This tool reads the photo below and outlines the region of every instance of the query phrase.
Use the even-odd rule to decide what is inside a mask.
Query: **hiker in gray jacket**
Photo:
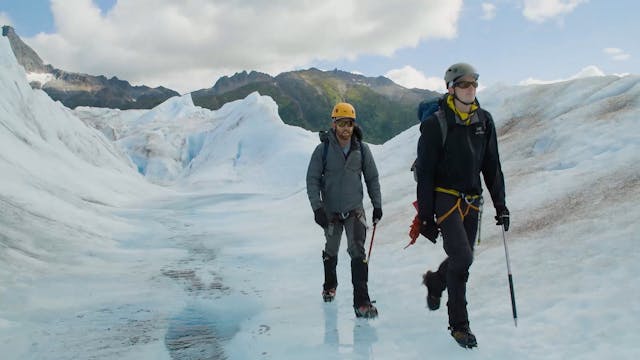
[[[347,236],[348,252],[351,258],[351,267],[353,290],[353,305],[356,317],[373,318],[378,315],[376,307],[371,303],[368,292],[368,266],[364,247],[366,236],[367,225],[363,205],[363,196],[362,175],[364,175],[368,193],[374,208],[372,219],[375,225],[382,217],[380,185],[376,165],[371,152],[367,145],[362,142],[362,133],[355,121],[356,116],[354,107],[348,103],[337,103],[333,109],[331,130],[320,133],[321,144],[317,146],[311,157],[306,177],[308,198],[314,213],[315,222],[324,229],[326,241],[322,255],[324,266],[325,280],[322,293],[325,303],[334,300],[337,286],[337,277],[336,273],[337,259],[343,228]]]

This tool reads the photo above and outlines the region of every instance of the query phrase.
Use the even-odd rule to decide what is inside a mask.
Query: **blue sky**
[[[498,83],[515,84],[568,79],[581,72],[589,74],[640,74],[640,45],[636,38],[640,28],[635,18],[640,11],[637,0],[519,0],[463,1],[411,0],[392,5],[385,1],[329,0],[323,5],[283,0],[274,2],[248,1],[240,3],[231,0],[175,2],[167,0],[51,0],[0,1],[0,21],[14,26],[17,32],[45,61],[65,70],[116,76],[136,84],[161,85],[185,92],[211,86],[221,76],[244,70],[257,70],[276,75],[280,72],[311,67],[351,71],[370,76],[384,75],[405,86],[442,90],[442,74],[448,65],[463,60],[477,67],[484,87]]]

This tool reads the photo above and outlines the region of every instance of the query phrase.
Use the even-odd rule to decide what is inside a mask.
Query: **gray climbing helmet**
[[[447,87],[451,86],[453,82],[459,78],[465,76],[470,75],[474,76],[477,81],[479,75],[474,67],[467,63],[457,63],[450,66],[446,71],[444,77],[445,82]]]

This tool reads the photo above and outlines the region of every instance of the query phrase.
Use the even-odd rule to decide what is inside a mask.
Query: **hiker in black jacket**
[[[323,228],[326,240],[325,248],[322,254],[325,277],[322,294],[325,302],[333,301],[336,292],[337,284],[336,268],[343,229],[347,238],[347,250],[351,258],[351,266],[353,290],[353,306],[357,317],[372,318],[378,315],[376,307],[371,303],[368,292],[368,265],[366,261],[364,248],[367,226],[363,205],[363,191],[362,178],[364,177],[368,193],[374,208],[372,216],[373,223],[377,223],[382,217],[380,184],[377,168],[369,147],[361,141],[362,136],[361,131],[356,122],[355,108],[349,103],[338,103],[333,107],[331,130],[320,133],[321,142],[316,148],[311,157],[306,177],[308,197],[313,210],[316,223]]]
[[[440,265],[437,271],[428,271],[423,276],[423,282],[427,289],[427,303],[430,310],[439,309],[442,292],[447,288],[448,300],[449,327],[451,334],[460,345],[469,348],[477,346],[476,338],[470,330],[467,310],[466,285],[469,275],[469,268],[473,260],[473,248],[478,226],[478,212],[482,202],[481,172],[491,196],[496,212],[497,224],[509,229],[509,212],[505,204],[505,185],[498,152],[496,129],[490,113],[481,108],[476,98],[478,74],[470,64],[458,63],[447,68],[444,78],[449,92],[441,100],[439,109],[425,118],[421,125],[416,166],[418,213],[420,221],[420,233],[434,243],[440,232],[443,236],[443,247],[448,256]]]

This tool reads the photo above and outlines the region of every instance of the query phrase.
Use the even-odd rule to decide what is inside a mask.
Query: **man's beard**
[[[347,130],[338,130],[338,136],[341,140],[345,141],[350,139],[353,133]]]

